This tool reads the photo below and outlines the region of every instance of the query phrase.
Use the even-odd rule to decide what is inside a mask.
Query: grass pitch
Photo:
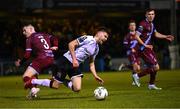
[[[21,76],[0,77],[0,108],[180,108],[180,70],[167,71],[160,71],[158,72],[156,84],[164,89],[159,91],[153,90],[147,90],[147,86],[149,79],[149,75],[141,79],[141,87],[139,88],[131,85],[132,81],[130,71],[124,72],[112,72],[98,73],[104,79],[105,83],[104,87],[106,87],[109,93],[109,95],[106,100],[100,101],[95,100],[93,93],[94,89],[99,86],[90,73],[85,73],[83,80],[82,89],[80,93],[75,93],[63,86],[56,90],[48,88],[42,87],[37,99],[33,100],[26,100],[25,96],[28,92],[23,89],[23,85],[22,81]],[[39,78],[49,78],[49,75],[40,75]]]

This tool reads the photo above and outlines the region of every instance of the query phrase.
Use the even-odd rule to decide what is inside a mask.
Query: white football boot
[[[37,98],[37,94],[40,90],[40,88],[36,88],[35,87],[31,88],[31,89],[28,95],[27,96],[28,99],[32,99]]]
[[[138,87],[140,87],[140,85],[139,78],[137,74],[133,74],[132,76],[134,84]]]
[[[132,86],[135,86],[136,85],[134,81],[132,82]]]
[[[151,85],[149,85],[148,88],[150,90],[162,90],[162,88],[157,87],[153,84]]]

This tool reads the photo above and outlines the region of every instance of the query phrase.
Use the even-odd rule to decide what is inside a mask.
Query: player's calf
[[[58,89],[60,86],[60,84],[57,80],[51,79],[50,84],[50,88]]]

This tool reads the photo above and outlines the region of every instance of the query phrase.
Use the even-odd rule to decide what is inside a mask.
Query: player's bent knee
[[[25,77],[31,77],[37,74],[36,73],[36,72],[33,68],[29,67],[28,67],[24,73],[23,75],[23,79]]]
[[[73,87],[72,91],[73,90],[75,92],[79,92],[81,89],[81,87]]]

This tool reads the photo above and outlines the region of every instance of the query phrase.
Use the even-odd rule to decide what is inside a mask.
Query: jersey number
[[[134,48],[138,42],[137,40],[133,40],[129,43],[131,44],[130,47],[130,48]]]
[[[43,45],[45,49],[49,49],[49,46],[47,42],[42,35],[41,37],[39,37],[41,42]]]

